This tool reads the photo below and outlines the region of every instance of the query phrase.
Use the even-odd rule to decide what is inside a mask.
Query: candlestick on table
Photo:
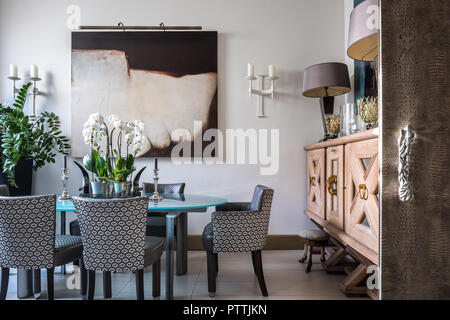
[[[159,174],[159,169],[154,169],[154,176],[153,180],[154,184],[154,192],[153,194],[149,199],[154,202],[158,202],[164,199],[163,198],[163,197],[159,195],[158,190],[158,183],[159,179],[158,172]],[[157,161],[155,161],[155,168],[157,165]]]
[[[158,158],[155,158],[155,165],[154,170],[158,170]]]
[[[64,166],[62,170],[62,174],[61,178],[63,182],[63,190],[62,195],[58,198],[61,200],[65,200],[72,199],[72,198],[68,193],[67,188],[67,184],[69,176],[69,173],[67,167],[67,155],[64,155]]]

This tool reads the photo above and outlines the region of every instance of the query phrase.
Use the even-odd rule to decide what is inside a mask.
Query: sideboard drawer
[[[344,145],[340,145],[327,148],[326,155],[326,220],[340,230],[344,229]]]
[[[321,148],[316,150],[308,151],[307,156],[307,177],[308,181],[307,196],[307,208],[308,210],[322,219],[325,219],[325,183],[326,185],[325,176],[325,149]]]

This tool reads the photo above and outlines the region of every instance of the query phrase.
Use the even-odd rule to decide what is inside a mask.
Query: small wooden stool
[[[312,263],[313,247],[321,247],[321,255],[320,259],[322,262],[325,261],[325,256],[324,252],[329,240],[329,235],[325,232],[321,230],[303,230],[299,232],[299,237],[305,242],[304,247],[304,255],[300,258],[299,262],[301,263],[305,262],[307,258],[308,248],[309,246],[309,257],[307,266],[306,271],[308,273],[311,271]]]

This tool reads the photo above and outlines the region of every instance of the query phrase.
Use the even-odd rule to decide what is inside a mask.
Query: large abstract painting
[[[106,117],[111,114],[119,115],[120,119],[127,121],[137,119],[144,121],[146,138],[145,146],[140,156],[170,156],[172,148],[178,143],[171,134],[178,129],[189,130],[192,141],[208,129],[217,127],[217,32],[120,32],[72,32],[72,86],[71,107],[72,157],[82,157],[90,150],[85,144],[81,133],[84,123],[92,112],[100,112]],[[201,121],[201,130],[197,124]]]

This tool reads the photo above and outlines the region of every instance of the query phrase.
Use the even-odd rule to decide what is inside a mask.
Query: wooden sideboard
[[[331,236],[338,246],[338,250],[332,251],[329,258],[324,264],[325,268],[334,265],[348,253],[358,260],[363,265],[350,279],[354,284],[361,281],[368,265],[378,265],[379,259],[379,209],[378,186],[379,169],[378,158],[378,128],[307,146],[303,149],[307,150],[307,208],[305,212],[316,224]]]

